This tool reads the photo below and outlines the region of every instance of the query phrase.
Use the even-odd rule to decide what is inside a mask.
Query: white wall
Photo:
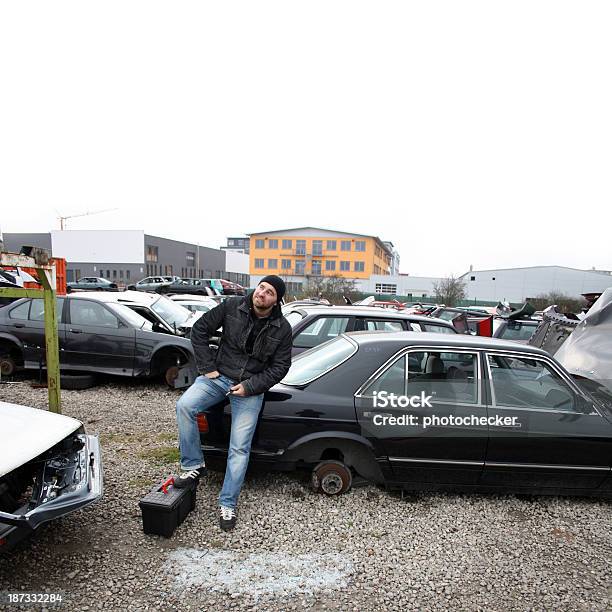
[[[433,287],[434,283],[440,280],[438,277],[420,277],[403,275],[399,276],[385,275],[372,275],[369,279],[359,280],[356,284],[359,291],[375,294],[376,283],[392,284],[398,285],[396,295],[401,296],[406,296],[412,293],[412,299],[416,300],[424,295],[428,296],[432,296],[434,292]]]
[[[125,263],[142,264],[145,258],[144,253],[144,230],[53,230],[51,234],[53,255],[74,262],[103,263]]]
[[[226,250],[226,271],[243,274],[249,274],[249,256],[250,255],[238,252]]]
[[[473,299],[491,301],[506,300],[512,302],[522,302],[529,298],[533,298],[554,291],[573,297],[577,297],[584,293],[601,291],[612,286],[612,275],[555,266],[474,271],[466,273],[463,277],[466,287],[468,299]]]

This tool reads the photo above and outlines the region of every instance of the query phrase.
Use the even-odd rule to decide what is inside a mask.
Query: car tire
[[[311,477],[311,484],[314,491],[318,493],[323,493],[329,496],[335,496],[346,492],[351,488],[352,482],[352,475],[351,471],[346,465],[339,461],[326,460],[320,463],[313,469]]]
[[[17,366],[14,358],[9,355],[2,355],[0,358],[0,372],[1,376],[12,376],[15,372]]]
[[[68,390],[84,390],[95,386],[97,381],[96,376],[92,374],[66,374],[62,373],[60,376],[60,388]]]

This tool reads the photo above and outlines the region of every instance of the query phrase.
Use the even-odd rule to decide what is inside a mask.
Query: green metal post
[[[51,271],[44,269],[39,269],[39,279],[43,285],[44,289],[45,334],[47,379],[49,406],[49,412],[61,413],[60,376],[59,350],[57,316],[56,307],[56,294]]]

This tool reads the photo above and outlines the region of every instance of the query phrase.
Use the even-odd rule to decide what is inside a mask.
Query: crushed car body
[[[576,326],[554,354],[555,358],[574,376],[581,377],[592,380],[606,387],[612,391],[612,287],[604,291],[601,296],[588,311],[582,321],[578,321]]]
[[[98,437],[86,434],[82,423],[76,419],[42,410],[15,404],[0,402],[0,432],[2,443],[0,450],[0,553],[7,553],[20,541],[28,536],[42,524],[61,517],[100,499],[103,493],[103,474]]]

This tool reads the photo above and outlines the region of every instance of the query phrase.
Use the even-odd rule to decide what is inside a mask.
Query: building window
[[[292,247],[292,240],[288,239],[283,239],[282,242],[282,248],[285,249],[291,249]]]
[[[340,264],[340,270],[343,271],[350,271],[350,261],[341,261]]]
[[[186,261],[189,267],[190,266],[194,266],[195,264],[195,252],[186,252]]]
[[[335,271],[336,269],[336,262],[334,261],[326,261],[326,271]]]
[[[306,241],[304,240],[296,240],[296,254],[299,255],[305,255],[306,253]]]
[[[475,276],[471,276],[470,279],[470,281],[475,281],[476,279],[476,277]]]
[[[397,284],[392,284],[376,283],[375,288],[375,293],[382,294],[393,295],[397,295]],[[410,299],[412,296],[410,293]]]
[[[312,250],[313,248],[312,254],[315,256],[322,256],[323,253],[322,240],[313,240],[312,245]]]
[[[354,271],[357,272],[363,272],[365,267],[363,261],[355,261],[354,264]]]
[[[261,259],[256,258],[254,262],[255,268],[263,268],[264,266],[264,260],[263,258]]]
[[[255,248],[259,249],[263,249],[264,247],[264,240],[262,239],[256,239],[255,242]]]
[[[296,260],[295,263],[295,270],[296,274],[301,275],[303,275],[305,271],[305,260]]]
[[[287,270],[291,269],[291,260],[289,259],[282,259],[281,261],[281,265],[282,269]]]
[[[150,262],[155,263],[158,261],[158,247],[156,246],[147,246],[146,258],[146,262]]]
[[[130,270],[126,270],[126,280],[130,280]]]
[[[344,251],[350,251],[351,249],[351,241],[349,240],[345,240],[341,241],[341,250]]]
[[[361,252],[365,252],[366,248],[366,242],[362,240],[355,242],[355,250]]]
[[[327,250],[330,251],[336,251],[336,240],[327,240],[326,247]]]
[[[312,261],[311,268],[313,276],[314,275],[321,275],[321,261],[319,260],[315,260],[317,261]]]
[[[268,268],[272,269],[276,269],[278,267],[277,264],[277,259],[268,259]]]
[[[278,239],[269,239],[268,244],[268,248],[273,249],[278,249]]]
[[[113,270],[113,279],[116,279],[117,277],[117,270]]]

